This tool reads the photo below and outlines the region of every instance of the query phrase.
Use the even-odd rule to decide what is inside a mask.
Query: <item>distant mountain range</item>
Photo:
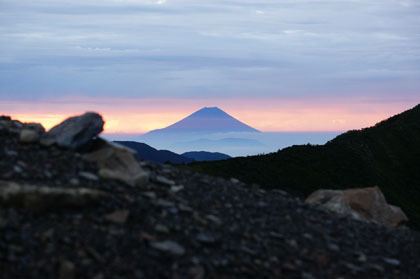
[[[195,151],[194,151],[190,152],[186,152],[182,154],[181,155],[185,157],[193,159],[198,162],[201,161],[212,161],[223,160],[231,158],[230,156],[222,153],[216,152]]]
[[[239,132],[261,132],[249,126],[236,119],[217,107],[204,107],[181,120],[165,128],[161,129],[153,130],[145,135],[156,134],[181,133],[216,133]]]
[[[347,132],[338,136],[324,145],[302,145],[289,147],[266,155],[243,157],[214,162],[193,163],[191,167],[195,170],[212,175],[230,178],[235,177],[250,184],[255,183],[271,188],[281,188],[307,195],[318,189],[324,188],[339,189],[358,187],[364,187],[379,186],[390,203],[400,206],[407,214],[413,227],[420,229],[420,111],[420,104],[412,109],[381,122],[372,127],[360,130]]]
[[[207,149],[218,150],[229,147],[247,147],[264,146],[261,142],[253,139],[239,138],[231,138],[213,139],[209,139],[201,138],[196,140],[186,141],[181,141],[175,142],[171,145],[176,148],[193,149]]]
[[[194,161],[210,161],[221,160],[231,158],[230,156],[222,153],[201,151],[186,152],[181,155],[167,150],[158,150],[146,144],[133,141],[114,141],[117,143],[125,146],[135,150],[140,158],[144,159],[158,163],[166,163],[168,162],[176,164],[186,164],[190,163]]]

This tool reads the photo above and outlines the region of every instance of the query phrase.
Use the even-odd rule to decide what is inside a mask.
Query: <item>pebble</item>
[[[139,187],[143,187],[149,184],[150,174],[151,173],[146,172],[142,172],[135,176],[134,181],[135,186]]]
[[[236,178],[231,178],[230,181],[235,184],[241,183],[239,182],[241,181]]]
[[[390,258],[383,258],[383,261],[388,264],[396,266],[400,265],[400,261],[396,259]]]
[[[296,240],[292,239],[289,240],[285,242],[290,246],[294,248],[298,248],[298,244]]]
[[[80,180],[77,178],[71,178],[69,181],[70,184],[74,186],[76,186],[80,185]]]
[[[205,271],[203,267],[201,266],[193,266],[195,267],[191,267],[188,272],[191,279],[203,279],[205,276]]]
[[[213,236],[206,233],[200,233],[196,235],[195,239],[200,242],[203,243],[207,244],[211,244],[216,242],[215,238]]]
[[[175,182],[171,180],[170,180],[163,176],[157,175],[154,180],[156,182],[161,184],[170,186],[175,185]]]
[[[328,243],[327,246],[330,251],[339,252],[340,250],[339,246],[333,243]]]
[[[382,273],[384,272],[384,268],[380,265],[376,264],[371,264],[369,265],[370,269],[371,269],[376,271]]]
[[[174,204],[173,202],[162,199],[158,199],[155,203],[157,205],[163,207],[173,207],[175,206],[175,202]]]
[[[81,171],[83,172],[79,172],[79,176],[88,180],[97,181],[99,180],[99,177],[96,175],[92,173],[88,172]]]
[[[305,238],[310,240],[313,239],[312,235],[308,233],[304,233],[303,236]]]
[[[313,274],[306,272],[301,272],[301,278],[304,279],[316,279]]]
[[[155,225],[154,230],[155,228],[155,231],[163,233],[168,233],[170,232],[169,228],[164,225],[160,224],[156,224],[158,225]]]
[[[129,210],[117,210],[104,216],[104,219],[119,224],[125,224],[129,216],[130,212]]]
[[[156,193],[154,192],[143,192],[142,195],[149,198],[150,199],[156,199],[157,197]]]
[[[205,218],[219,225],[223,224],[222,223],[222,221],[217,217],[213,215],[206,215]]]
[[[184,187],[185,186],[181,185],[176,186],[178,185],[174,185],[172,186],[171,186],[170,190],[172,193],[176,193],[184,189]]]
[[[358,260],[359,262],[363,263],[367,261],[367,258],[365,254],[363,253],[359,253]]]
[[[16,164],[13,168],[13,169],[15,173],[19,173],[19,174],[23,172],[23,171],[22,167],[21,167],[17,165]]]
[[[181,256],[185,254],[185,250],[181,245],[176,242],[170,240],[167,240],[163,241],[155,241],[150,243],[150,246],[154,248],[177,256]]]
[[[62,261],[60,265],[59,275],[59,279],[74,279],[75,277],[75,264],[70,261],[64,260],[66,261]]]

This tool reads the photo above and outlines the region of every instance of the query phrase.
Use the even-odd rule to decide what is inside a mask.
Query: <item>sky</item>
[[[420,0],[223,0],[203,1],[177,0],[0,0],[0,112],[25,121],[40,121],[48,128],[69,116],[91,110],[102,113],[107,122],[106,131],[112,133],[141,133],[166,126],[205,106],[217,106],[242,121],[262,131],[341,131],[366,127],[420,103]]]

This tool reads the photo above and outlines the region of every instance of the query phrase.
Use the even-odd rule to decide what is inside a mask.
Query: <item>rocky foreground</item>
[[[58,278],[63,279],[86,278],[219,278],[420,278],[420,234],[405,228],[393,229],[376,224],[359,221],[305,203],[280,190],[266,191],[246,185],[235,179],[227,180],[201,175],[167,165],[159,165],[144,161],[128,164],[130,152],[93,137],[101,131],[101,120],[92,116],[88,120],[74,122],[46,134],[40,125],[19,123],[6,117],[0,117],[0,278]],[[61,136],[74,132],[71,139]]]

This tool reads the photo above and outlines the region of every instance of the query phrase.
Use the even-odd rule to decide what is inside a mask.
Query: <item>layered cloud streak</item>
[[[121,0],[55,1],[47,0],[23,1],[3,0],[0,4],[0,94],[2,99],[17,100],[24,98],[32,100],[43,100],[61,96],[81,95],[95,97],[119,96],[129,98],[193,98],[205,97],[223,98],[248,97],[287,98],[294,97],[321,98],[332,96],[388,97],[398,94],[401,98],[412,99],[420,94],[420,17],[420,4],[416,1],[375,0],[371,1],[312,1],[308,0],[294,1],[205,1]]]

